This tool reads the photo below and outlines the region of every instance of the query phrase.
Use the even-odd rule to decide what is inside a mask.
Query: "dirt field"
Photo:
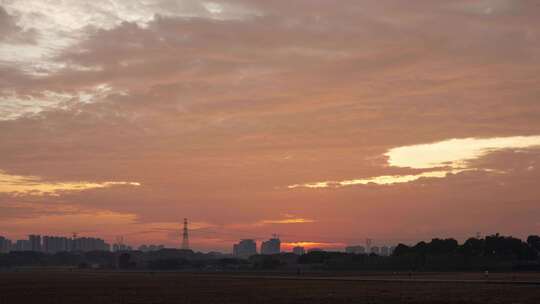
[[[540,303],[540,285],[532,284],[540,281],[540,274],[490,274],[490,282],[486,282],[481,274],[428,274],[416,275],[411,279],[408,275],[390,274],[368,274],[330,277],[312,276],[299,278],[281,275],[275,277],[244,274],[240,275],[225,274],[213,275],[204,274],[160,273],[68,272],[31,272],[0,272],[0,304],[49,303],[81,304],[118,303],[126,304],[145,303],[268,303],[276,304],[285,303],[463,303]]]

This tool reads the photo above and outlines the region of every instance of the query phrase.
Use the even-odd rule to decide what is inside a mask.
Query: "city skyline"
[[[21,250],[18,246],[19,242],[26,242],[24,250],[39,251],[49,252],[45,248],[46,239],[53,240],[60,239],[66,243],[64,249],[71,249],[74,240],[94,240],[103,243],[105,247],[110,248],[105,251],[130,250],[138,249],[143,251],[149,247],[161,249],[165,248],[172,249],[191,250],[195,252],[216,252],[229,253],[233,255],[244,256],[236,253],[236,246],[247,241],[248,251],[257,253],[270,255],[285,252],[295,252],[297,248],[306,252],[319,250],[356,253],[373,253],[387,255],[399,244],[411,246],[416,242],[429,241],[427,240],[418,240],[414,242],[401,242],[395,239],[391,240],[375,240],[368,237],[362,241],[353,241],[339,245],[332,243],[282,241],[279,235],[273,233],[270,237],[248,238],[240,238],[237,244],[235,239],[232,244],[232,250],[207,250],[195,248],[185,248],[183,240],[183,232],[177,243],[171,246],[167,246],[163,244],[151,243],[131,243],[122,236],[118,236],[113,240],[108,243],[105,239],[99,237],[86,235],[80,235],[74,233],[70,236],[64,235],[42,234],[28,234],[26,239],[12,239],[4,235],[0,235],[0,240],[8,241],[13,250]],[[484,237],[479,231],[473,236],[469,236],[463,239],[448,237],[459,241],[465,241],[472,238],[480,239]],[[379,249],[386,250],[380,253]],[[436,237],[433,239],[446,239]],[[493,235],[499,235],[499,233],[494,233]],[[182,229],[184,233],[186,229]]]
[[[488,0],[423,1],[377,0],[312,1],[214,0],[82,1],[0,0],[0,235],[20,240],[30,234],[97,235],[112,244],[121,235],[129,244],[158,244],[181,247],[182,219],[190,218],[188,247],[203,251],[231,251],[231,245],[242,239],[267,240],[273,233],[281,236],[281,248],[343,248],[364,243],[367,238],[391,244],[452,237],[462,241],[472,236],[498,233],[523,238],[540,231],[540,60],[540,7],[535,1]]]
[[[21,239],[13,240],[0,234],[0,253],[23,251],[33,251],[54,254],[62,252],[119,251],[131,251],[136,250],[144,252],[161,250],[162,249],[171,249],[190,250],[194,252],[202,252],[195,249],[189,248],[185,248],[184,242],[179,246],[167,247],[163,245],[147,244],[141,244],[136,246],[126,243],[123,237],[117,237],[116,241],[110,244],[98,237],[92,236],[80,236],[74,233],[71,237],[66,236],[31,234],[25,239]],[[253,255],[259,254],[264,255],[272,255],[289,252],[297,255],[301,255],[307,252],[318,251],[323,251],[344,252],[358,254],[367,254],[372,253],[383,256],[390,256],[397,244],[389,245],[374,244],[372,239],[367,239],[365,245],[350,245],[343,248],[324,248],[316,247],[315,244],[291,243],[283,243],[287,246],[281,247],[282,243],[278,235],[274,234],[267,240],[245,239],[241,239],[238,243],[232,244],[232,250],[218,253],[227,254],[241,258],[248,258]],[[216,251],[210,251],[206,253],[211,253]]]

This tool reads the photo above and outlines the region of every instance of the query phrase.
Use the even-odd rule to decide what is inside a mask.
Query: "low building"
[[[345,248],[346,253],[357,254],[365,254],[366,252],[365,247],[363,246],[357,245],[355,246],[349,246]]]
[[[301,255],[305,254],[305,248],[300,246],[297,246],[292,249],[293,253],[297,255]]]
[[[112,250],[113,252],[130,251],[134,250],[133,249],[132,247],[122,243],[115,243],[114,245],[113,243]]]

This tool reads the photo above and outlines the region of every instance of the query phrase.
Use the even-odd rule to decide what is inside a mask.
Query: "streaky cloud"
[[[514,136],[512,137],[477,138],[452,139],[426,144],[406,146],[390,149],[385,155],[388,159],[388,166],[398,168],[427,169],[434,170],[413,175],[386,175],[367,178],[336,181],[321,181],[308,183],[289,185],[288,189],[305,188],[337,188],[358,185],[390,185],[417,181],[422,178],[444,178],[451,174],[457,174],[466,171],[479,171],[480,169],[471,167],[469,162],[496,151],[507,149],[522,149],[540,146],[540,136]],[[482,169],[484,171],[502,173],[496,170]]]
[[[297,224],[312,223],[316,222],[316,221],[312,219],[300,218],[285,218],[287,219],[269,220],[263,220],[257,223],[260,225],[273,224]]]
[[[514,136],[512,137],[475,138],[451,139],[432,143],[399,147],[391,149],[384,155],[388,157],[388,165],[395,167],[405,167],[417,169],[425,169],[449,166],[453,168],[467,168],[467,161],[482,157],[491,152],[504,149],[520,149],[540,146],[540,136]]]
[[[443,178],[450,174],[457,174],[466,170],[452,170],[450,171],[437,171],[429,172],[413,175],[390,175],[380,176],[364,179],[358,179],[338,181],[326,181],[292,185],[288,186],[289,189],[302,188],[336,188],[348,186],[361,185],[367,185],[371,184],[378,185],[388,185],[411,182],[423,178]]]
[[[75,182],[48,182],[37,176],[29,176],[11,175],[0,171],[0,193],[11,193],[17,195],[46,195],[59,196],[61,192],[70,191],[81,191],[93,189],[106,188],[117,186],[141,186],[141,183],[136,182],[118,181],[92,182],[79,181]]]

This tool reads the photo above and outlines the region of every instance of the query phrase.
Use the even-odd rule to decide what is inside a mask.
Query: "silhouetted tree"
[[[427,254],[434,255],[450,254],[455,253],[458,247],[458,242],[454,239],[439,239],[435,238],[431,242],[427,244]]]
[[[400,243],[394,250],[393,255],[396,256],[403,256],[411,252],[411,247],[408,246]]]
[[[466,256],[482,256],[484,252],[484,239],[470,238],[466,240],[464,244],[460,246],[459,251],[461,253],[465,255]]]
[[[527,239],[527,244],[538,253],[539,251],[540,253],[540,236],[534,235],[530,235]]]
[[[491,236],[487,236],[485,240],[484,255],[487,256],[491,256],[508,259],[528,260],[532,259],[536,259],[537,256],[532,248],[528,244],[523,242],[519,239],[511,237],[506,237],[496,234]]]

